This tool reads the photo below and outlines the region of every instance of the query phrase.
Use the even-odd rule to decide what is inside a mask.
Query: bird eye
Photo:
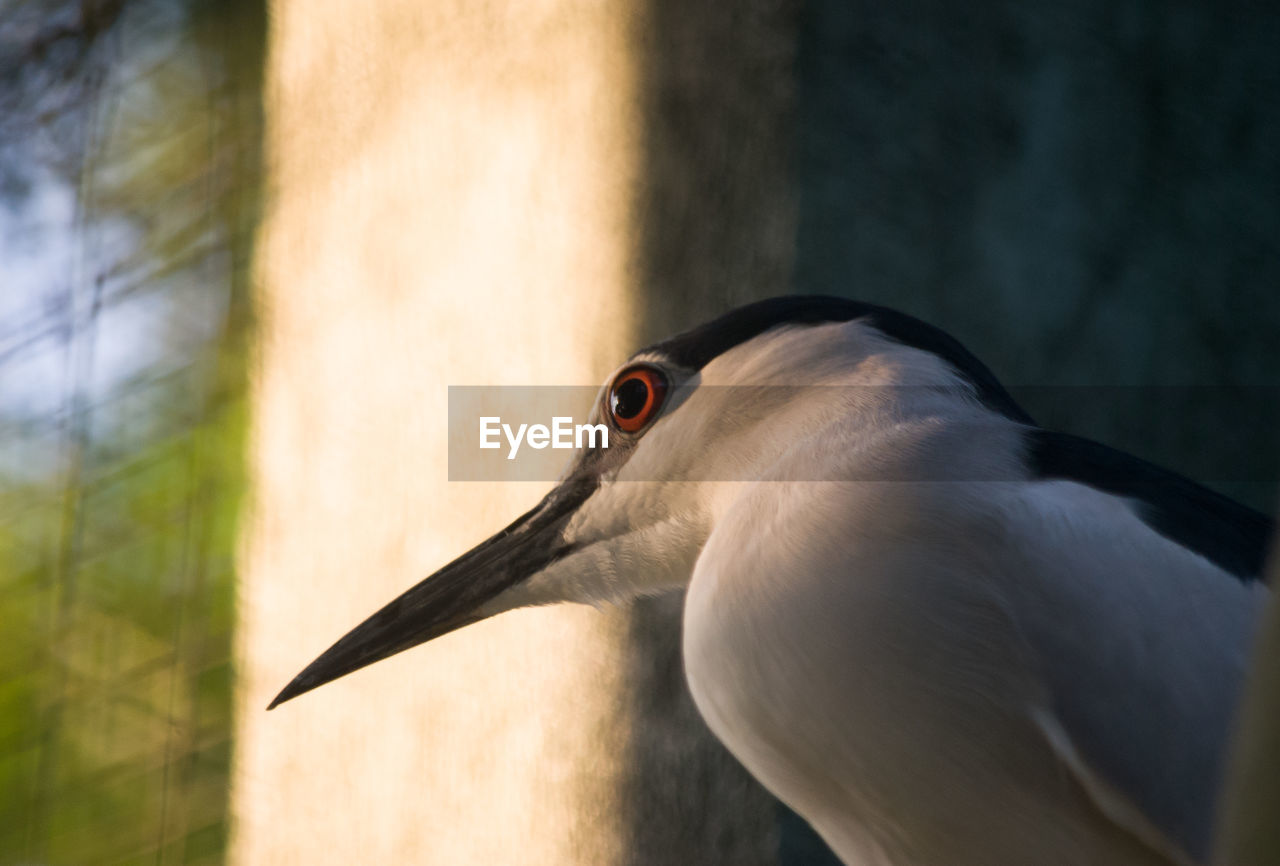
[[[623,371],[614,381],[609,394],[609,413],[614,423],[624,432],[638,432],[655,417],[664,400],[667,387],[666,376],[656,368],[648,366],[636,366]]]

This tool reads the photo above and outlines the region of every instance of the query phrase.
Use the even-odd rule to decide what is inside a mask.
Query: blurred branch
[[[82,0],[79,4],[79,15],[75,23],[49,26],[30,40],[25,50],[13,58],[12,66],[45,61],[53,47],[60,43],[70,41],[76,43],[81,52],[85,52],[104,34],[112,28],[120,17],[125,4],[124,0]]]
[[[76,175],[86,156],[86,143],[68,131],[67,124],[81,124],[80,109],[94,105],[108,62],[96,49],[107,39],[118,33],[128,0],[9,0],[0,16],[0,151],[7,150],[12,154],[0,162],[0,196],[11,197],[24,191],[23,175],[31,160],[36,157],[65,174]]]

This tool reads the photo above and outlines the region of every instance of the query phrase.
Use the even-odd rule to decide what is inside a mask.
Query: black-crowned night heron
[[[514,608],[565,601],[603,603],[687,586],[683,636],[684,667],[695,702],[713,731],[759,780],[811,823],[846,863],[898,866],[1008,866],[1195,863],[1207,858],[1217,785],[1256,621],[1269,591],[1259,580],[1271,527],[1268,518],[1169,472],[1097,444],[1037,427],[982,364],[947,334],[898,312],[833,297],[785,297],[753,304],[637,353],[603,387],[591,420],[611,425],[611,446],[578,451],[560,484],[526,515],[374,613],[301,672],[271,706],[454,629]]]

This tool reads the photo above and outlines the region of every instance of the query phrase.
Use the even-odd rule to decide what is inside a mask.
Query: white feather
[[[685,667],[696,703],[715,733],[764,784],[813,824],[845,862],[867,866],[1056,866],[1191,863],[1207,849],[1216,777],[1264,588],[1241,581],[1153,530],[1121,499],[1073,482],[1033,480],[1023,462],[1024,427],[982,406],[969,386],[933,354],[901,346],[858,321],[771,331],[725,353],[676,385],[665,410],[629,458],[578,511],[564,535],[578,550],[494,601],[484,613],[556,601],[610,602],[688,584],[684,624]]]

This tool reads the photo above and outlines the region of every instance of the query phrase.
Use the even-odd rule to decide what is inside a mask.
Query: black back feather
[[[1040,429],[980,360],[946,332],[896,310],[842,298],[822,296],[783,296],[746,305],[698,327],[651,346],[647,351],[660,353],[684,368],[699,370],[717,356],[773,328],[784,325],[830,323],[860,319],[901,344],[930,352],[948,362],[973,388],[979,400],[990,409],[1026,426],[1027,464],[1033,478],[1072,480],[1135,501],[1139,516],[1156,532],[1203,556],[1242,580],[1261,580],[1274,526],[1272,519],[1173,472],[1101,444],[1072,435]]]

